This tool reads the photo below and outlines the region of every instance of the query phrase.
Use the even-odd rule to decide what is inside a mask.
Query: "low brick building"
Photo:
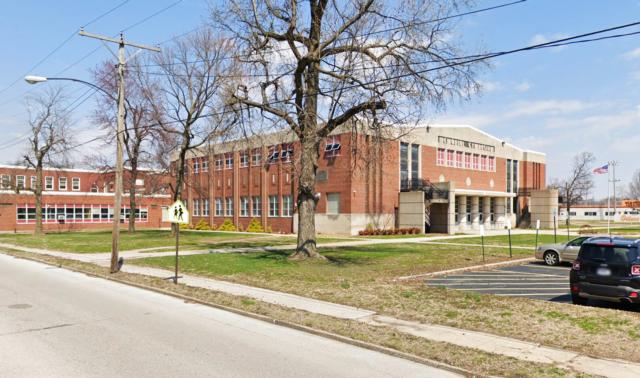
[[[94,170],[46,168],[43,173],[43,227],[45,231],[60,231],[94,229],[109,229],[113,223],[114,181],[114,173]],[[32,189],[36,184],[35,170],[19,166],[0,165],[0,231],[30,231],[34,229],[35,221],[35,199]],[[136,226],[143,228],[169,227],[168,223],[162,222],[162,210],[170,205],[171,197],[166,188],[167,176],[148,170],[142,170],[136,183],[137,209],[134,210],[137,217]],[[128,193],[125,188],[121,212],[123,224],[127,224],[130,211]],[[125,183],[129,173],[125,172]]]
[[[316,187],[318,197],[316,223],[318,232],[352,234],[368,227],[390,228],[404,226],[420,227],[423,231],[453,232],[479,228],[481,224],[488,228],[503,228],[508,221],[515,225],[529,222],[528,204],[531,191],[545,188],[545,154],[521,149],[471,126],[429,126],[411,128],[395,128],[393,135],[377,137],[366,131],[354,132],[349,128],[337,129],[321,146],[321,156],[318,163]],[[297,227],[295,202],[299,144],[291,132],[280,132],[216,145],[193,152],[188,159],[189,173],[183,198],[187,200],[194,224],[202,220],[218,225],[228,219],[243,230],[255,218],[266,228],[276,232],[294,232]]]

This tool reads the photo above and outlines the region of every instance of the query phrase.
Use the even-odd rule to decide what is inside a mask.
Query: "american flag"
[[[608,163],[600,167],[593,169],[593,173],[598,174],[604,174],[608,173],[608,165],[609,165]]]

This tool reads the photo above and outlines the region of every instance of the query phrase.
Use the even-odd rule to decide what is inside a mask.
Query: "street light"
[[[51,80],[70,81],[81,83],[89,86],[104,93],[118,104],[118,125],[116,139],[116,169],[114,201],[114,209],[112,239],[111,273],[115,273],[119,271],[120,265],[118,261],[119,247],[120,225],[123,179],[123,140],[125,109],[124,105],[123,86],[121,82],[118,99],[104,89],[92,83],[80,79],[57,77],[47,77],[32,75],[28,75],[23,79],[30,84],[37,84]]]

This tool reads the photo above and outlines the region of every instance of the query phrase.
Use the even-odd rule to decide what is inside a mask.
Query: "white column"
[[[489,228],[489,227],[491,223],[490,219],[491,209],[490,203],[491,205],[491,197],[483,197],[482,211],[483,215],[483,222],[485,226],[485,228]]]
[[[471,216],[472,228],[477,229],[479,228],[480,220],[479,201],[479,197],[475,196],[471,197]]]
[[[506,197],[497,197],[495,200],[495,205],[494,214],[496,222],[495,228],[503,228],[506,223]]]
[[[466,214],[467,196],[462,195],[458,196],[455,197],[458,201],[458,212],[459,228],[460,230],[464,230],[466,225]]]

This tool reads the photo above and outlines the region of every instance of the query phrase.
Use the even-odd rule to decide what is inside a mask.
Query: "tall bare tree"
[[[72,140],[69,130],[70,124],[69,114],[65,106],[66,100],[62,89],[54,87],[27,98],[27,109],[29,117],[29,125],[31,132],[28,149],[24,156],[24,160],[28,167],[35,169],[36,177],[35,188],[30,188],[35,198],[35,234],[40,236],[43,232],[42,213],[43,169],[45,165],[50,166],[61,166],[67,164],[67,152]]]
[[[550,187],[558,188],[560,197],[563,197],[567,212],[567,224],[570,224],[570,211],[572,206],[577,204],[587,198],[594,185],[592,169],[595,161],[595,156],[589,152],[583,152],[576,155],[574,158],[571,172],[567,177],[554,180],[550,185]]]
[[[640,169],[636,170],[633,174],[627,190],[627,194],[630,198],[631,199],[640,199]]]
[[[128,63],[134,68],[126,72],[125,80],[126,94],[124,144],[127,157],[125,163],[129,172],[127,183],[129,195],[129,203],[130,211],[128,221],[128,232],[135,232],[135,226],[137,202],[137,184],[140,166],[151,162],[155,155],[154,150],[155,146],[161,145],[155,142],[163,139],[161,128],[157,127],[157,120],[162,119],[163,115],[156,112],[160,109],[152,105],[158,101],[159,91],[158,81],[152,79],[144,70],[137,69],[141,63],[140,59],[135,59]],[[109,144],[115,138],[117,119],[117,105],[115,100],[118,94],[117,73],[117,67],[111,62],[105,62],[94,71],[95,83],[111,95],[103,94],[97,102],[97,107],[94,113],[94,120],[108,131]]]
[[[237,108],[255,111],[275,124],[292,129],[301,145],[297,195],[298,229],[297,249],[291,259],[322,258],[316,247],[315,211],[318,199],[314,189],[321,142],[341,125],[358,125],[357,120],[370,125],[406,124],[419,120],[427,107],[442,108],[449,99],[468,96],[479,87],[473,78],[477,64],[460,64],[459,53],[452,31],[452,14],[461,2],[443,0],[415,1],[350,0],[345,2],[322,0],[299,1],[295,0],[260,1],[250,0],[231,0],[213,11],[213,21],[222,30],[233,35],[248,77],[233,98]]]
[[[156,112],[165,116],[157,120],[167,135],[164,142],[174,142],[175,163],[171,168],[175,170],[175,186],[173,190],[173,201],[181,199],[185,180],[187,153],[192,150],[223,136],[233,123],[233,113],[225,110],[229,90],[235,86],[232,79],[236,70],[235,60],[229,58],[235,48],[230,41],[215,37],[211,30],[206,29],[178,40],[173,45],[163,49],[162,53],[154,57],[159,69],[161,92],[160,100],[152,102]]]

